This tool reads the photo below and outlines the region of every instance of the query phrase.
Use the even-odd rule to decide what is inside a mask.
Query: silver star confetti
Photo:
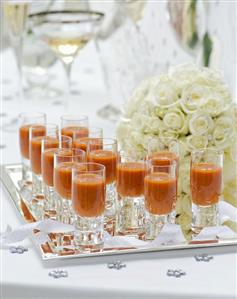
[[[19,254],[23,254],[24,252],[28,251],[28,249],[22,246],[11,246],[10,248],[9,246],[9,251],[14,254],[15,253]]]
[[[48,275],[51,277],[55,278],[55,279],[64,277],[68,277],[68,272],[65,270],[54,270],[50,271]]]
[[[119,270],[124,267],[126,267],[126,264],[122,263],[119,259],[118,261],[108,263],[107,266],[109,269],[115,269]]]
[[[179,277],[186,275],[186,272],[181,269],[177,269],[173,270],[172,269],[168,269],[167,272],[167,276],[172,276],[177,278],[181,278]]]
[[[206,254],[198,254],[200,255],[195,255],[194,258],[195,258],[197,262],[203,261],[204,262],[209,262],[212,258],[213,260],[213,256]]]

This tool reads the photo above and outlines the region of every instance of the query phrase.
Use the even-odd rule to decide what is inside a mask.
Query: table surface
[[[12,254],[7,250],[0,250],[1,258],[1,298],[131,298],[231,298],[237,298],[237,281],[236,277],[237,261],[236,246],[200,249],[192,249],[164,252],[157,252],[141,254],[131,254],[118,256],[85,258],[81,259],[70,259],[59,261],[43,261],[29,239],[21,243],[30,249],[22,255]],[[103,126],[105,136],[112,137],[115,133],[115,123],[99,119],[96,115],[96,110],[106,103],[106,95],[102,82],[102,78],[93,45],[89,45],[87,51],[81,53],[82,57],[76,62],[73,72],[73,79],[78,79],[80,88],[80,95],[71,99],[70,111],[89,115],[92,125]],[[10,116],[22,111],[32,111],[43,110],[48,111],[49,122],[58,122],[58,116],[64,112],[64,108],[52,105],[51,101],[28,99],[19,110],[15,101],[2,101],[2,111],[9,115],[4,119],[0,119],[3,124]],[[5,188],[1,184],[1,231],[5,230],[7,225],[17,227],[21,222]],[[13,163],[21,161],[17,148],[18,144],[17,132],[7,132],[2,132],[1,144],[7,145],[1,152],[1,163]],[[49,271],[58,268],[68,270],[68,278],[55,279],[48,276]],[[127,267],[120,270],[107,269],[107,263],[118,259],[126,263]],[[180,278],[169,277],[166,275],[167,269],[184,269],[187,275]],[[203,262],[196,262],[194,255],[199,253],[207,253],[214,256],[214,259],[207,263]],[[2,55],[4,63],[11,61],[11,53],[8,51],[0,55]],[[13,75],[13,66],[7,66],[5,76],[9,78]],[[58,64],[54,68],[56,72],[62,67]]]

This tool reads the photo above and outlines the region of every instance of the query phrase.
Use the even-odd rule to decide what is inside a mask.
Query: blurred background
[[[236,1],[220,0],[205,1],[201,0],[111,0],[107,1],[99,0],[46,0],[42,1],[12,0],[3,0],[1,4],[1,43],[0,47],[1,63],[1,73],[2,107],[0,115],[3,129],[11,131],[17,123],[17,116],[18,112],[30,110],[45,110],[54,115],[67,111],[81,113],[88,112],[88,108],[93,110],[92,117],[97,120],[116,120],[125,103],[129,98],[133,90],[142,80],[166,71],[170,66],[191,61],[200,65],[220,69],[223,73],[235,100],[236,92]],[[78,9],[87,12],[100,12],[100,14],[78,14]],[[52,14],[51,11],[62,11],[62,14]],[[65,12],[69,18],[70,22],[66,23]]]

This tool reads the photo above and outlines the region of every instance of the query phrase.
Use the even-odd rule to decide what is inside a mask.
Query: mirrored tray
[[[66,246],[59,249],[55,240],[54,234],[49,234],[48,237],[49,241],[44,244],[38,245],[35,238],[33,236],[33,241],[40,252],[42,259],[46,260],[51,259],[55,259],[76,258],[98,256],[134,253],[148,252],[169,250],[173,250],[195,248],[201,247],[222,246],[233,245],[237,244],[237,239],[221,239],[197,241],[188,241],[184,244],[174,245],[163,245],[158,247],[150,248],[138,248],[132,247],[120,248],[105,248],[101,250],[97,251],[89,252],[81,252]],[[10,197],[18,211],[24,223],[37,221],[31,206],[27,201],[27,197],[30,193],[30,184],[28,188],[21,189],[20,185],[21,175],[21,164],[12,164],[10,165],[5,165],[1,166],[1,179],[6,188],[10,195]]]

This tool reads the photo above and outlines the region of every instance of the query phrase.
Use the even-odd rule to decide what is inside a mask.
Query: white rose
[[[229,132],[229,131],[233,132],[234,130],[234,118],[232,113],[228,113],[230,114],[225,114],[217,118],[216,117],[215,126],[219,126],[225,129]]]
[[[116,132],[117,138],[121,145],[122,145],[127,138],[131,131],[130,120],[125,120],[125,119],[121,121],[120,121],[116,129]]]
[[[161,124],[161,120],[157,117],[149,117],[149,116],[138,113],[135,113],[131,121],[131,127],[138,131],[142,133],[153,133],[158,135],[159,133],[159,129]]]
[[[167,129],[167,128],[163,126],[160,128],[160,132],[159,136],[162,137],[167,137],[176,138],[176,140],[179,136],[178,132],[173,130]]]
[[[225,153],[224,157],[223,174],[224,182],[227,182],[233,180],[235,178],[237,182],[237,160],[233,160],[230,154],[229,153]]]
[[[181,96],[181,100],[180,104],[182,108],[185,113],[190,114],[195,112],[201,108],[206,102],[207,97],[210,93],[210,89],[205,86],[200,85],[196,84],[191,84],[184,88]]]
[[[236,176],[232,181],[226,182],[224,185],[223,196],[225,200],[237,208],[237,181]]]
[[[163,120],[163,122],[166,128],[171,130],[176,131],[179,133],[184,133],[185,135],[188,131],[186,117],[183,112],[179,109],[177,108],[173,108],[175,109],[171,109],[164,115]]]
[[[201,108],[204,111],[208,114],[213,117],[215,117],[219,115],[230,108],[230,104],[226,103],[218,94],[213,91],[213,92],[208,95],[205,102]]]
[[[145,157],[147,153],[147,145],[152,137],[153,136],[149,135],[142,134],[136,131],[132,131],[134,132],[131,132],[129,143],[132,145],[131,152],[133,157]]]
[[[174,106],[178,104],[179,100],[179,96],[177,91],[175,85],[169,77],[168,76],[164,78],[161,77],[160,81],[158,83],[154,88],[153,93],[154,99],[154,103],[159,107],[166,108]]]
[[[168,111],[168,108],[166,108],[156,107],[155,110],[155,115],[162,119],[163,119],[163,118]]]
[[[128,102],[125,104],[124,109],[124,116],[128,118],[131,118],[135,112],[137,112],[138,109],[144,101],[148,95],[157,83],[158,79],[156,77],[152,77],[154,78],[151,78],[142,82],[140,86],[136,89],[135,90],[132,95]]]
[[[223,75],[219,70],[215,70],[208,67],[201,67],[200,69],[200,73],[202,76],[203,77],[207,78],[208,81],[210,85],[216,85],[223,84],[224,80]]]
[[[212,137],[212,142],[214,146],[218,149],[223,149],[227,148],[232,141],[230,139],[228,135],[226,135],[226,130],[223,128],[219,126],[215,128]]]
[[[201,136],[194,135],[190,135],[186,137],[186,145],[188,149],[190,152],[194,150],[199,149],[206,148],[208,145],[208,136],[206,135],[199,135]]]
[[[234,138],[234,128],[233,119],[232,117],[222,116],[221,116],[215,121],[215,125],[213,133],[211,137],[212,137],[212,144],[218,149],[224,149],[230,146],[231,143],[232,145]]]
[[[134,113],[138,112],[137,113],[148,116],[148,117],[155,116],[156,116],[155,113],[155,107],[151,101],[150,103],[148,96],[142,103],[141,102],[137,108],[137,111]]]
[[[147,149],[145,148],[145,144],[143,145],[142,143],[144,142],[145,143],[144,139],[143,134],[138,133],[140,132],[131,131],[130,134],[125,137],[122,142],[120,140],[119,143],[121,146],[120,150],[122,150],[127,156],[132,157],[135,159],[140,159],[145,157],[146,155]],[[147,141],[146,141],[147,143],[149,142]]]
[[[209,133],[213,130],[214,124],[214,123],[211,117],[205,113],[201,112],[198,112],[194,114],[189,121],[189,131],[194,135],[200,135]]]
[[[196,77],[199,73],[200,72],[198,68],[195,64],[191,63],[186,63],[188,64],[183,64],[175,66],[176,67],[171,67],[168,72],[169,76],[175,80],[177,80],[183,84],[188,84],[186,83],[190,82],[191,78]]]
[[[230,156],[233,161],[237,162],[237,144],[236,135],[235,138],[231,144],[229,151],[230,151]]]

